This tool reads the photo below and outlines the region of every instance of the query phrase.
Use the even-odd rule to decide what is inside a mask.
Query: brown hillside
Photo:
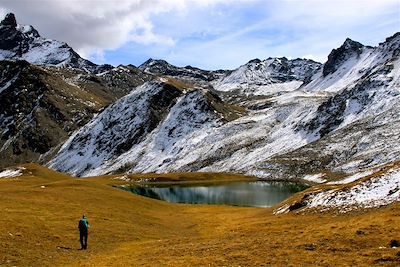
[[[75,69],[36,66],[24,61],[0,61],[0,87],[6,88],[0,91],[0,125],[2,129],[0,136],[0,148],[3,155],[0,159],[0,167],[30,162],[45,162],[53,155],[55,151],[75,130],[84,125],[97,113],[102,109],[122,96],[128,93],[137,86],[153,78],[134,67],[129,67],[113,69],[102,75],[91,74]]]
[[[0,266],[226,266],[364,266],[378,265],[398,266],[400,262],[399,250],[388,247],[392,239],[400,240],[400,205],[396,204],[385,208],[344,215],[336,215],[331,213],[274,216],[271,209],[216,206],[198,206],[171,204],[134,195],[111,187],[117,180],[110,177],[83,179],[75,179],[35,165],[25,165],[24,176],[0,179],[0,209],[2,213],[0,220]],[[90,223],[89,246],[87,251],[79,250],[77,223],[84,212]]]

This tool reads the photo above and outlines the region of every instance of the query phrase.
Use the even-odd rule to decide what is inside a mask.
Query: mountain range
[[[300,180],[312,183],[333,183],[355,174],[376,171],[400,159],[399,119],[400,105],[400,32],[372,48],[347,38],[340,47],[332,50],[324,64],[307,59],[269,58],[264,60],[254,59],[236,69],[209,71],[190,66],[182,67],[174,66],[163,60],[150,59],[137,67],[131,65],[123,66],[97,65],[82,58],[66,43],[44,38],[31,26],[17,24],[14,14],[8,14],[0,25],[0,123],[1,127],[0,152],[4,155],[0,162],[0,167],[26,162],[38,162],[53,169],[81,177],[123,172],[231,172],[277,180]]]

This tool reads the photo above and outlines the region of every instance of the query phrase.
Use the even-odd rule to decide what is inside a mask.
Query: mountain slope
[[[138,67],[145,72],[156,75],[170,77],[184,81],[184,82],[208,88],[212,87],[227,100],[235,102],[235,97],[250,96],[271,95],[288,91],[292,91],[300,87],[303,83],[308,81],[313,74],[321,67],[320,63],[311,60],[301,59],[289,60],[286,58],[269,58],[262,61],[258,59],[251,60],[246,64],[234,70],[229,70],[207,71],[189,66],[183,67],[176,67],[163,60],[159,60],[149,59]]]
[[[240,95],[271,95],[294,90],[300,87],[304,82],[309,80],[312,75],[320,68],[321,64],[311,60],[301,59],[289,60],[284,57],[282,58],[269,58],[262,61],[258,59],[251,60],[246,64],[233,71],[227,75],[217,80],[213,81],[213,85],[216,90],[224,92],[228,92]]]
[[[109,103],[113,98],[109,95],[96,95],[81,88],[68,83],[45,69],[31,65],[25,61],[0,61],[0,121],[1,129],[0,150],[3,155],[0,166],[33,160],[37,161],[42,154],[46,153],[68,137],[68,133],[85,124],[95,112]]]
[[[144,73],[134,66],[120,66],[115,68],[109,65],[99,66],[83,59],[64,43],[44,38],[31,26],[18,25],[14,15],[9,13],[0,24],[0,151],[5,156],[0,158],[0,166],[29,162],[46,162],[52,155],[54,149],[59,146],[78,128],[85,124],[100,110],[119,98],[128,94],[132,89],[155,77]]]
[[[213,81],[221,77],[228,72],[224,70],[212,71],[203,70],[193,67],[189,66],[183,67],[177,67],[170,64],[164,60],[159,60],[149,59],[138,67],[138,68],[147,73],[159,76],[164,76],[180,80],[187,83],[203,87],[210,87],[209,82]]]
[[[328,60],[320,70],[312,77],[312,81],[303,87],[303,90],[310,91],[323,91],[335,93],[346,88],[353,87],[361,80],[365,80],[369,76],[374,73],[379,73],[385,76],[393,69],[394,63],[399,55],[398,39],[399,37],[397,33],[376,47],[363,46],[363,45],[350,39],[346,39],[342,46],[337,49],[333,49],[328,58]]]
[[[271,78],[268,82],[294,81],[304,83],[299,89],[278,92],[262,98],[269,103],[243,112],[232,120],[222,121],[224,115],[216,111],[217,117],[200,108],[198,112],[188,111],[195,100],[198,106],[202,98],[193,98],[194,94],[201,96],[201,91],[186,93],[169,111],[168,115],[151,131],[122,153],[110,154],[98,164],[77,171],[66,168],[62,165],[75,166],[75,160],[69,162],[69,158],[74,158],[82,145],[77,140],[86,138],[79,133],[67,144],[76,146],[78,150],[61,150],[51,166],[56,169],[80,175],[93,175],[121,170],[133,172],[217,171],[236,172],[265,178],[282,179],[292,178],[299,179],[306,175],[316,173],[346,173],[377,166],[398,159],[398,152],[389,153],[389,144],[397,145],[396,132],[397,122],[396,115],[399,98],[399,42],[400,34],[396,34],[375,48],[364,46],[347,39],[341,48],[333,50],[327,63],[318,68],[318,64],[298,60],[286,71],[280,72],[280,68],[272,66],[284,64],[276,59],[250,62],[246,67],[245,75],[235,77],[251,77],[252,81],[261,80],[262,74],[256,66],[264,66],[265,70],[276,69],[276,72],[268,72]],[[336,90],[325,87],[318,87],[316,80],[324,82],[333,78],[337,79],[332,85]],[[109,143],[108,138],[101,138],[102,134],[90,140]],[[258,85],[252,83],[255,89],[252,93],[262,90],[264,84]],[[237,97],[246,97],[246,90],[237,90]],[[370,159],[374,153],[385,155],[378,160]],[[354,162],[354,168],[345,168],[350,162]],[[358,61],[366,63],[361,71]],[[124,118],[115,122],[122,127]],[[98,127],[99,121],[89,127]],[[361,136],[365,136],[364,141],[358,140]],[[354,146],[361,148],[355,153]],[[381,135],[386,136],[382,140],[378,140]],[[356,71],[357,75],[348,76]],[[104,153],[97,149],[95,153]],[[308,76],[316,71],[313,77]],[[251,70],[255,71],[251,76]],[[191,102],[187,100],[191,96]]]
[[[74,135],[51,163],[52,168],[73,173],[75,175],[91,175],[123,169],[138,172],[210,171],[230,171],[251,174],[257,161],[267,158],[277,153],[299,147],[313,140],[313,136],[301,131],[296,130],[293,123],[310,115],[318,106],[314,99],[305,100],[294,95],[290,101],[279,103],[274,107],[267,110],[245,113],[239,108],[225,104],[210,92],[205,92],[197,90],[187,92],[169,111],[168,115],[152,132],[146,131],[136,143],[130,145],[130,149],[124,153],[111,153],[103,149],[116,147],[119,139],[125,140],[126,136],[133,136],[132,132],[140,130],[143,126],[133,124],[128,118],[132,118],[133,114],[139,114],[134,107],[140,104],[142,112],[146,110],[147,103],[141,100],[145,91],[152,94],[154,85],[150,84],[143,88],[139,88],[128,96],[132,103],[133,111],[121,117],[119,113],[110,108],[104,111],[100,116]],[[119,136],[110,138],[103,130],[110,131],[101,120],[115,115],[113,127],[125,129],[129,132]],[[78,154],[86,155],[86,151],[90,151],[87,158],[94,159],[94,155],[106,153],[107,157],[100,157],[100,160],[86,168],[85,160],[79,160]],[[115,105],[119,109],[126,110],[124,102],[119,100]],[[102,149],[94,149],[97,145],[106,142],[106,146]],[[147,119],[148,115],[142,113],[141,118]],[[78,165],[79,171],[74,170]],[[100,127],[100,131],[94,130]],[[313,104],[314,108],[310,109]]]
[[[362,71],[356,67],[347,72],[360,74],[362,76],[357,79],[349,79],[347,74],[342,77],[335,86],[340,89],[319,106],[316,114],[311,120],[302,123],[299,128],[308,131],[313,131],[322,138],[311,144],[289,154],[276,157],[270,163],[282,171],[274,175],[282,176],[301,175],[307,172],[353,172],[361,169],[379,166],[400,159],[398,134],[398,117],[400,101],[400,34],[397,33],[375,48],[368,48],[368,56],[358,58],[364,63]],[[346,61],[339,64],[335,73],[326,75],[326,79],[342,71],[342,65],[348,66],[350,64]],[[347,60],[354,63],[354,57]]]
[[[121,67],[109,70],[99,75],[94,75],[75,69],[34,66],[25,61],[10,61],[2,60],[0,64],[0,124],[1,128],[0,135],[0,152],[5,156],[0,159],[0,167],[18,163],[45,161],[50,157],[53,149],[61,144],[77,129],[85,124],[100,110],[142,83],[153,78],[131,68]]]
[[[368,172],[361,175],[354,175],[346,179],[348,183],[332,182],[325,185],[318,186],[309,189],[288,200],[281,204],[275,209],[274,213],[277,214],[292,212],[300,213],[298,212],[323,211],[335,211],[340,213],[344,213],[356,210],[364,210],[370,208],[375,208],[385,206],[394,202],[400,201],[400,193],[399,189],[400,183],[400,178],[399,161],[385,165],[382,169]]]
[[[114,171],[118,169],[129,169],[133,166],[139,167],[140,159],[132,160],[131,156],[133,153],[137,157],[144,157],[143,162],[147,163],[149,159],[154,164],[165,159],[162,156],[176,150],[172,147],[181,139],[186,140],[191,134],[206,128],[211,128],[226,121],[237,118],[240,111],[222,104],[218,97],[209,92],[196,89],[187,88],[171,81],[163,80],[146,83],[112,105],[105,110],[88,124],[73,135],[61,149],[55,158],[50,162],[49,166],[77,175],[92,175],[96,173]],[[151,154],[152,147],[159,153]]]

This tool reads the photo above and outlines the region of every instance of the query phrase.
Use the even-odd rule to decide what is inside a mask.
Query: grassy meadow
[[[400,266],[400,249],[390,248],[391,240],[400,240],[400,205],[396,204],[379,209],[359,211],[350,214],[320,213],[273,215],[271,208],[250,208],[221,206],[172,204],[135,195],[112,187],[127,182],[111,176],[76,179],[33,164],[25,165],[24,176],[0,179],[0,266],[269,266]],[[238,175],[186,174],[150,175],[129,175],[129,179],[149,179],[165,181],[187,180],[199,181],[212,178],[222,181],[249,179]],[[77,225],[81,215],[86,213],[90,226],[88,251],[80,251],[79,236]]]

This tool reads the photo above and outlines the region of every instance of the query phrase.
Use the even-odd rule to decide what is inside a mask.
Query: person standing
[[[89,224],[85,215],[83,215],[79,222],[78,227],[78,228],[80,232],[80,238],[81,250],[84,249],[86,250],[87,249],[88,235]]]

